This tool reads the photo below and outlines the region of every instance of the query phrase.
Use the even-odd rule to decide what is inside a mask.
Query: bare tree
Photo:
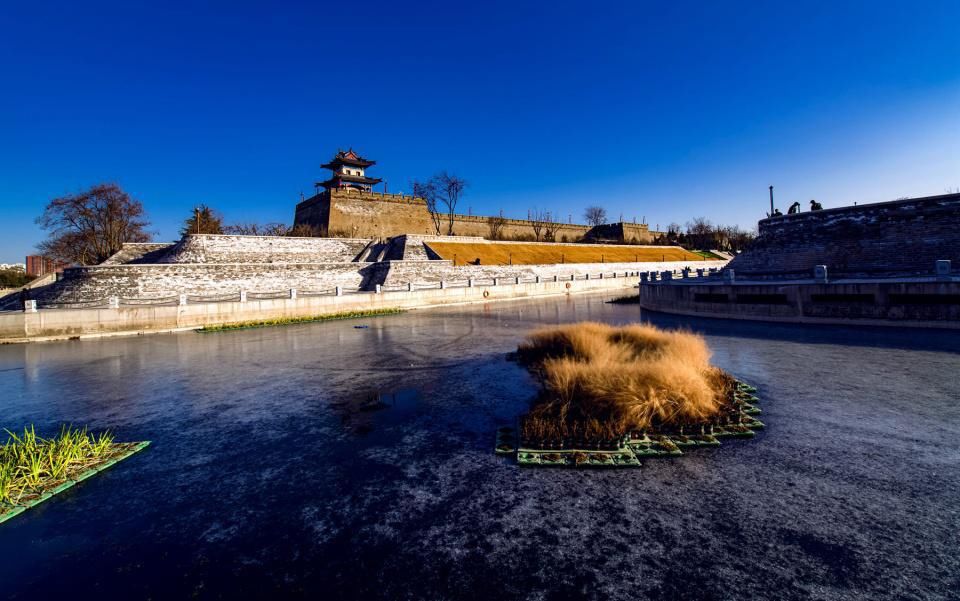
[[[228,225],[223,228],[223,232],[228,234],[237,235],[266,236],[286,236],[290,233],[291,229],[284,224],[277,222],[271,222],[264,224],[260,224],[253,222],[248,223],[243,223]]]
[[[416,181],[412,182],[413,195],[423,199],[435,230],[436,235],[440,235],[442,222],[442,216],[438,209],[438,197],[436,185],[433,178],[424,182]]]
[[[297,224],[290,228],[286,235],[292,237],[319,237],[321,233],[320,229],[312,225],[301,223],[302,224]]]
[[[254,235],[252,232],[257,226],[251,223],[237,223],[235,224],[231,224],[223,227],[223,233],[229,235]]]
[[[541,241],[541,236],[545,229],[549,226],[551,219],[551,214],[547,211],[541,211],[535,208],[530,213],[530,223],[534,233],[534,237],[537,242]]]
[[[687,223],[687,242],[692,248],[700,250],[709,250],[710,247],[715,245],[714,229],[710,221],[703,217],[697,217]]]
[[[261,226],[261,235],[266,236],[287,236],[289,233],[291,228],[285,224],[277,222],[269,222]]]
[[[501,216],[492,216],[487,219],[487,223],[489,231],[489,239],[494,240],[501,240],[503,233],[503,229],[506,223],[506,219]]]
[[[435,177],[439,194],[440,202],[446,207],[448,226],[447,231],[447,235],[454,235],[454,227],[455,209],[468,184],[466,180],[443,171]]]
[[[192,234],[221,234],[225,232],[222,223],[223,219],[221,214],[217,211],[205,204],[201,204],[193,209],[190,217],[184,221],[184,224],[180,231],[181,236]]]
[[[585,209],[584,218],[589,225],[596,226],[607,223],[607,214],[604,208],[597,206],[590,206]]]
[[[426,182],[413,181],[413,187],[414,195],[423,198],[434,225],[437,234],[441,234],[441,227],[443,219],[441,209],[446,215],[447,227],[446,235],[453,235],[456,207],[468,184],[466,180],[442,170]]]
[[[84,265],[100,263],[118,251],[125,242],[148,242],[151,237],[145,230],[149,225],[141,202],[132,198],[115,183],[97,184],[84,192],[52,199],[36,221],[40,227],[48,231],[48,238],[37,246],[40,253],[47,257]]]
[[[543,238],[545,242],[555,242],[557,238],[558,228],[558,224],[552,221],[548,221],[545,226]]]
[[[722,228],[724,235],[727,249],[735,253],[742,251],[752,242],[754,235],[752,232],[743,230],[736,226]]]
[[[238,223],[224,226],[223,233],[231,235],[259,235],[259,225],[251,222],[252,223]]]
[[[555,241],[560,238],[560,233],[563,229],[567,228],[569,224],[564,223],[561,221],[554,218],[551,213],[551,218],[549,219],[544,232],[544,240],[549,241]]]

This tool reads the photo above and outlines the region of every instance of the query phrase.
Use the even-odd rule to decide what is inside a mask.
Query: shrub
[[[23,286],[33,280],[36,277],[27,275],[24,271],[12,269],[0,269],[0,288],[17,288]]]

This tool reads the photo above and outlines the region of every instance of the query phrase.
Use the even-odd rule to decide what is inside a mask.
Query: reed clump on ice
[[[35,496],[77,474],[108,459],[119,448],[110,432],[96,434],[88,433],[86,429],[81,430],[63,426],[58,435],[49,439],[38,436],[32,425],[19,434],[6,430],[9,439],[0,447],[0,511],[19,502],[25,497]]]
[[[633,432],[646,432],[708,423],[729,405],[736,382],[728,373],[710,365],[710,352],[703,338],[690,332],[662,330],[650,325],[636,324],[616,327],[601,323],[584,322],[575,324],[548,327],[534,331],[518,349],[518,358],[540,377],[544,390],[521,424],[521,436],[527,441],[549,441],[565,439],[594,440],[611,440]]]

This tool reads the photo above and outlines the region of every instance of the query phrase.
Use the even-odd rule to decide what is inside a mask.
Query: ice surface
[[[541,324],[590,319],[621,323],[641,318],[638,306],[604,304],[608,296],[596,295],[438,309],[363,321],[372,327],[359,331],[346,321],[199,335],[191,333],[0,347],[0,426],[15,428],[32,421],[45,432],[64,422],[114,430],[120,440],[154,440],[150,449],[0,527],[0,578],[5,596],[36,599],[67,591],[80,598],[156,598],[555,599],[572,598],[837,599],[948,599],[960,589],[957,535],[960,472],[960,335],[947,332],[806,327],[644,315],[659,325],[691,327],[706,334],[717,364],[759,387],[766,428],[750,441],[731,441],[675,459],[649,460],[638,470],[524,470],[493,454],[494,431],[523,412],[536,387],[526,371],[505,359],[527,330]]]

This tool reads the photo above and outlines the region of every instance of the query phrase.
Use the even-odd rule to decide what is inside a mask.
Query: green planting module
[[[550,449],[525,448],[519,444],[519,432],[511,427],[498,428],[495,451],[498,455],[514,457],[519,465],[541,467],[586,467],[595,468],[640,467],[642,458],[682,456],[684,449],[719,446],[721,438],[751,438],[764,424],[755,417],[762,411],[757,405],[759,398],[755,396],[756,388],[738,380],[734,396],[733,411],[714,423],[698,427],[692,432],[679,431],[667,433],[632,433],[621,440],[615,449],[568,448]]]
[[[251,329],[287,325],[295,325],[319,322],[353,319],[394,315],[406,312],[403,308],[384,308],[378,309],[352,311],[309,316],[289,317],[284,317],[268,320],[259,320],[204,326],[194,331],[200,333],[212,333]]]
[[[68,477],[55,481],[43,483],[30,492],[25,494],[13,503],[0,502],[0,523],[4,522],[66,490],[142,450],[149,445],[150,441],[130,443],[115,443],[116,451],[106,456],[98,463],[91,465],[86,465],[68,473]]]

